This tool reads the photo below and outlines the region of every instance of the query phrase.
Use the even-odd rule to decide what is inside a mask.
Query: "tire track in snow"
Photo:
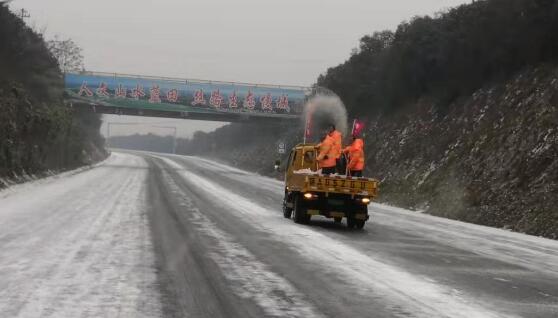
[[[394,316],[405,317],[461,317],[465,318],[482,317],[512,317],[507,314],[500,314],[494,309],[486,308],[469,296],[463,294],[457,290],[441,285],[430,279],[413,275],[393,265],[379,261],[349,246],[306,227],[296,226],[284,222],[266,211],[265,208],[213,182],[185,169],[181,165],[166,157],[153,156],[162,160],[171,167],[178,170],[179,174],[188,182],[195,185],[216,203],[221,205],[236,213],[247,216],[260,227],[269,233],[275,235],[281,242],[288,242],[299,241],[305,244],[292,244],[292,248],[311,261],[328,265],[332,268],[331,275],[341,275],[355,287],[365,297],[373,297],[382,299],[392,310]]]
[[[304,296],[285,279],[275,273],[265,264],[259,261],[253,254],[238,243],[228,234],[220,229],[196,207],[190,198],[182,193],[179,187],[168,173],[162,169],[165,182],[174,194],[178,196],[182,206],[188,209],[187,220],[196,226],[196,230],[213,241],[214,245],[209,253],[210,257],[218,266],[225,277],[230,283],[232,288],[239,297],[253,301],[270,317],[301,317],[316,318],[323,317],[313,305],[304,300]]]

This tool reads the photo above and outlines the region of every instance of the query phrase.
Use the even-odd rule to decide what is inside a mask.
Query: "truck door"
[[[289,178],[289,176],[292,172],[291,168],[292,166],[293,152],[295,151],[291,151],[288,158],[285,170],[285,183],[288,184]]]
[[[286,184],[289,184],[289,182],[291,179],[295,170],[297,155],[298,151],[295,149],[291,151],[287,165],[286,172]]]

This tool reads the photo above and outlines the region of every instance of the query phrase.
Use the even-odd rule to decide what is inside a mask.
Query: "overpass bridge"
[[[72,103],[73,107],[87,107],[98,113],[154,117],[177,118],[229,122],[248,121],[279,121],[298,120],[302,114],[304,103],[311,92],[311,88],[298,86],[257,84],[146,76],[95,72],[65,73],[65,98]]]

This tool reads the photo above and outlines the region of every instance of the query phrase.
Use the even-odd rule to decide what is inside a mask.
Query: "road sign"
[[[279,142],[278,145],[278,153],[281,154],[285,154],[286,152],[286,147],[284,142]]]

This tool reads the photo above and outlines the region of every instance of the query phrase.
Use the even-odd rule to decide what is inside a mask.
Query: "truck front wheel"
[[[283,214],[284,218],[290,219],[292,215],[293,209],[288,207],[287,208],[287,203],[288,195],[286,192],[285,195],[283,202]]]
[[[287,207],[284,204],[283,209],[283,214],[284,218],[290,219],[292,215],[293,210],[292,209]]]

